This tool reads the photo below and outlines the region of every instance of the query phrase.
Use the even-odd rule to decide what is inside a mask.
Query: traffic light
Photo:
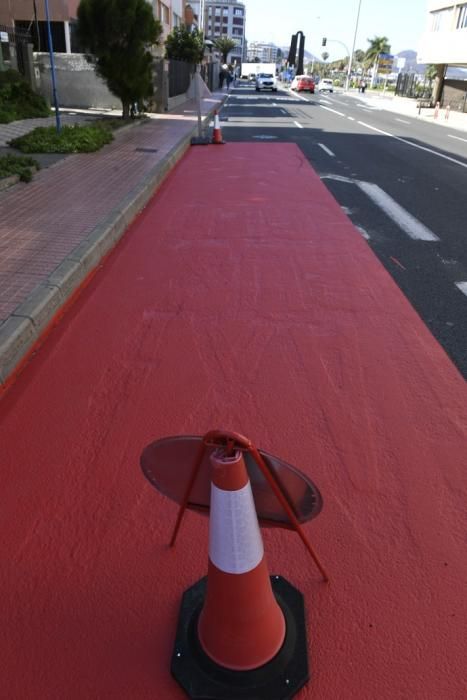
[[[327,40],[327,38],[325,37],[323,37],[322,42],[322,46],[326,46]]]

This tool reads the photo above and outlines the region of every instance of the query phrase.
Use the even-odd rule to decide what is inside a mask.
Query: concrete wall
[[[88,62],[84,54],[55,54],[55,66],[59,104],[64,107],[91,108],[91,107],[121,109],[121,101],[109,91],[104,81],[96,75],[94,65]],[[35,73],[38,80],[38,91],[52,104],[52,91],[50,61],[49,54],[35,53],[34,58]]]

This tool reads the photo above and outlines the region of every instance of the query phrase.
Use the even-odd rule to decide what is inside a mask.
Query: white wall
[[[428,5],[427,27],[419,42],[417,61],[421,63],[442,63],[454,65],[467,65],[467,28],[456,29],[458,14],[458,9],[464,2],[455,3],[438,0],[432,0]],[[433,17],[432,12],[446,9],[450,11],[444,19],[439,31],[433,31]]]

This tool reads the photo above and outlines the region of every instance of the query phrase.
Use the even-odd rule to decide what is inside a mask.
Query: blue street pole
[[[54,104],[55,108],[56,124],[57,133],[60,133],[61,126],[56,86],[56,82],[54,60],[53,44],[52,39],[51,26],[50,22],[49,13],[48,0],[45,0],[45,7],[47,27],[49,48],[50,59],[51,67],[51,74]]]

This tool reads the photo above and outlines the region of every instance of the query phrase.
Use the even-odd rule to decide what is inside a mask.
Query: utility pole
[[[60,133],[61,127],[59,109],[57,93],[56,86],[56,81],[54,61],[53,43],[52,39],[51,26],[49,15],[49,11],[48,0],[45,0],[45,7],[47,27],[49,48],[50,61],[51,65],[51,76],[53,93],[53,97],[55,109],[56,123],[56,127],[57,133]]]

